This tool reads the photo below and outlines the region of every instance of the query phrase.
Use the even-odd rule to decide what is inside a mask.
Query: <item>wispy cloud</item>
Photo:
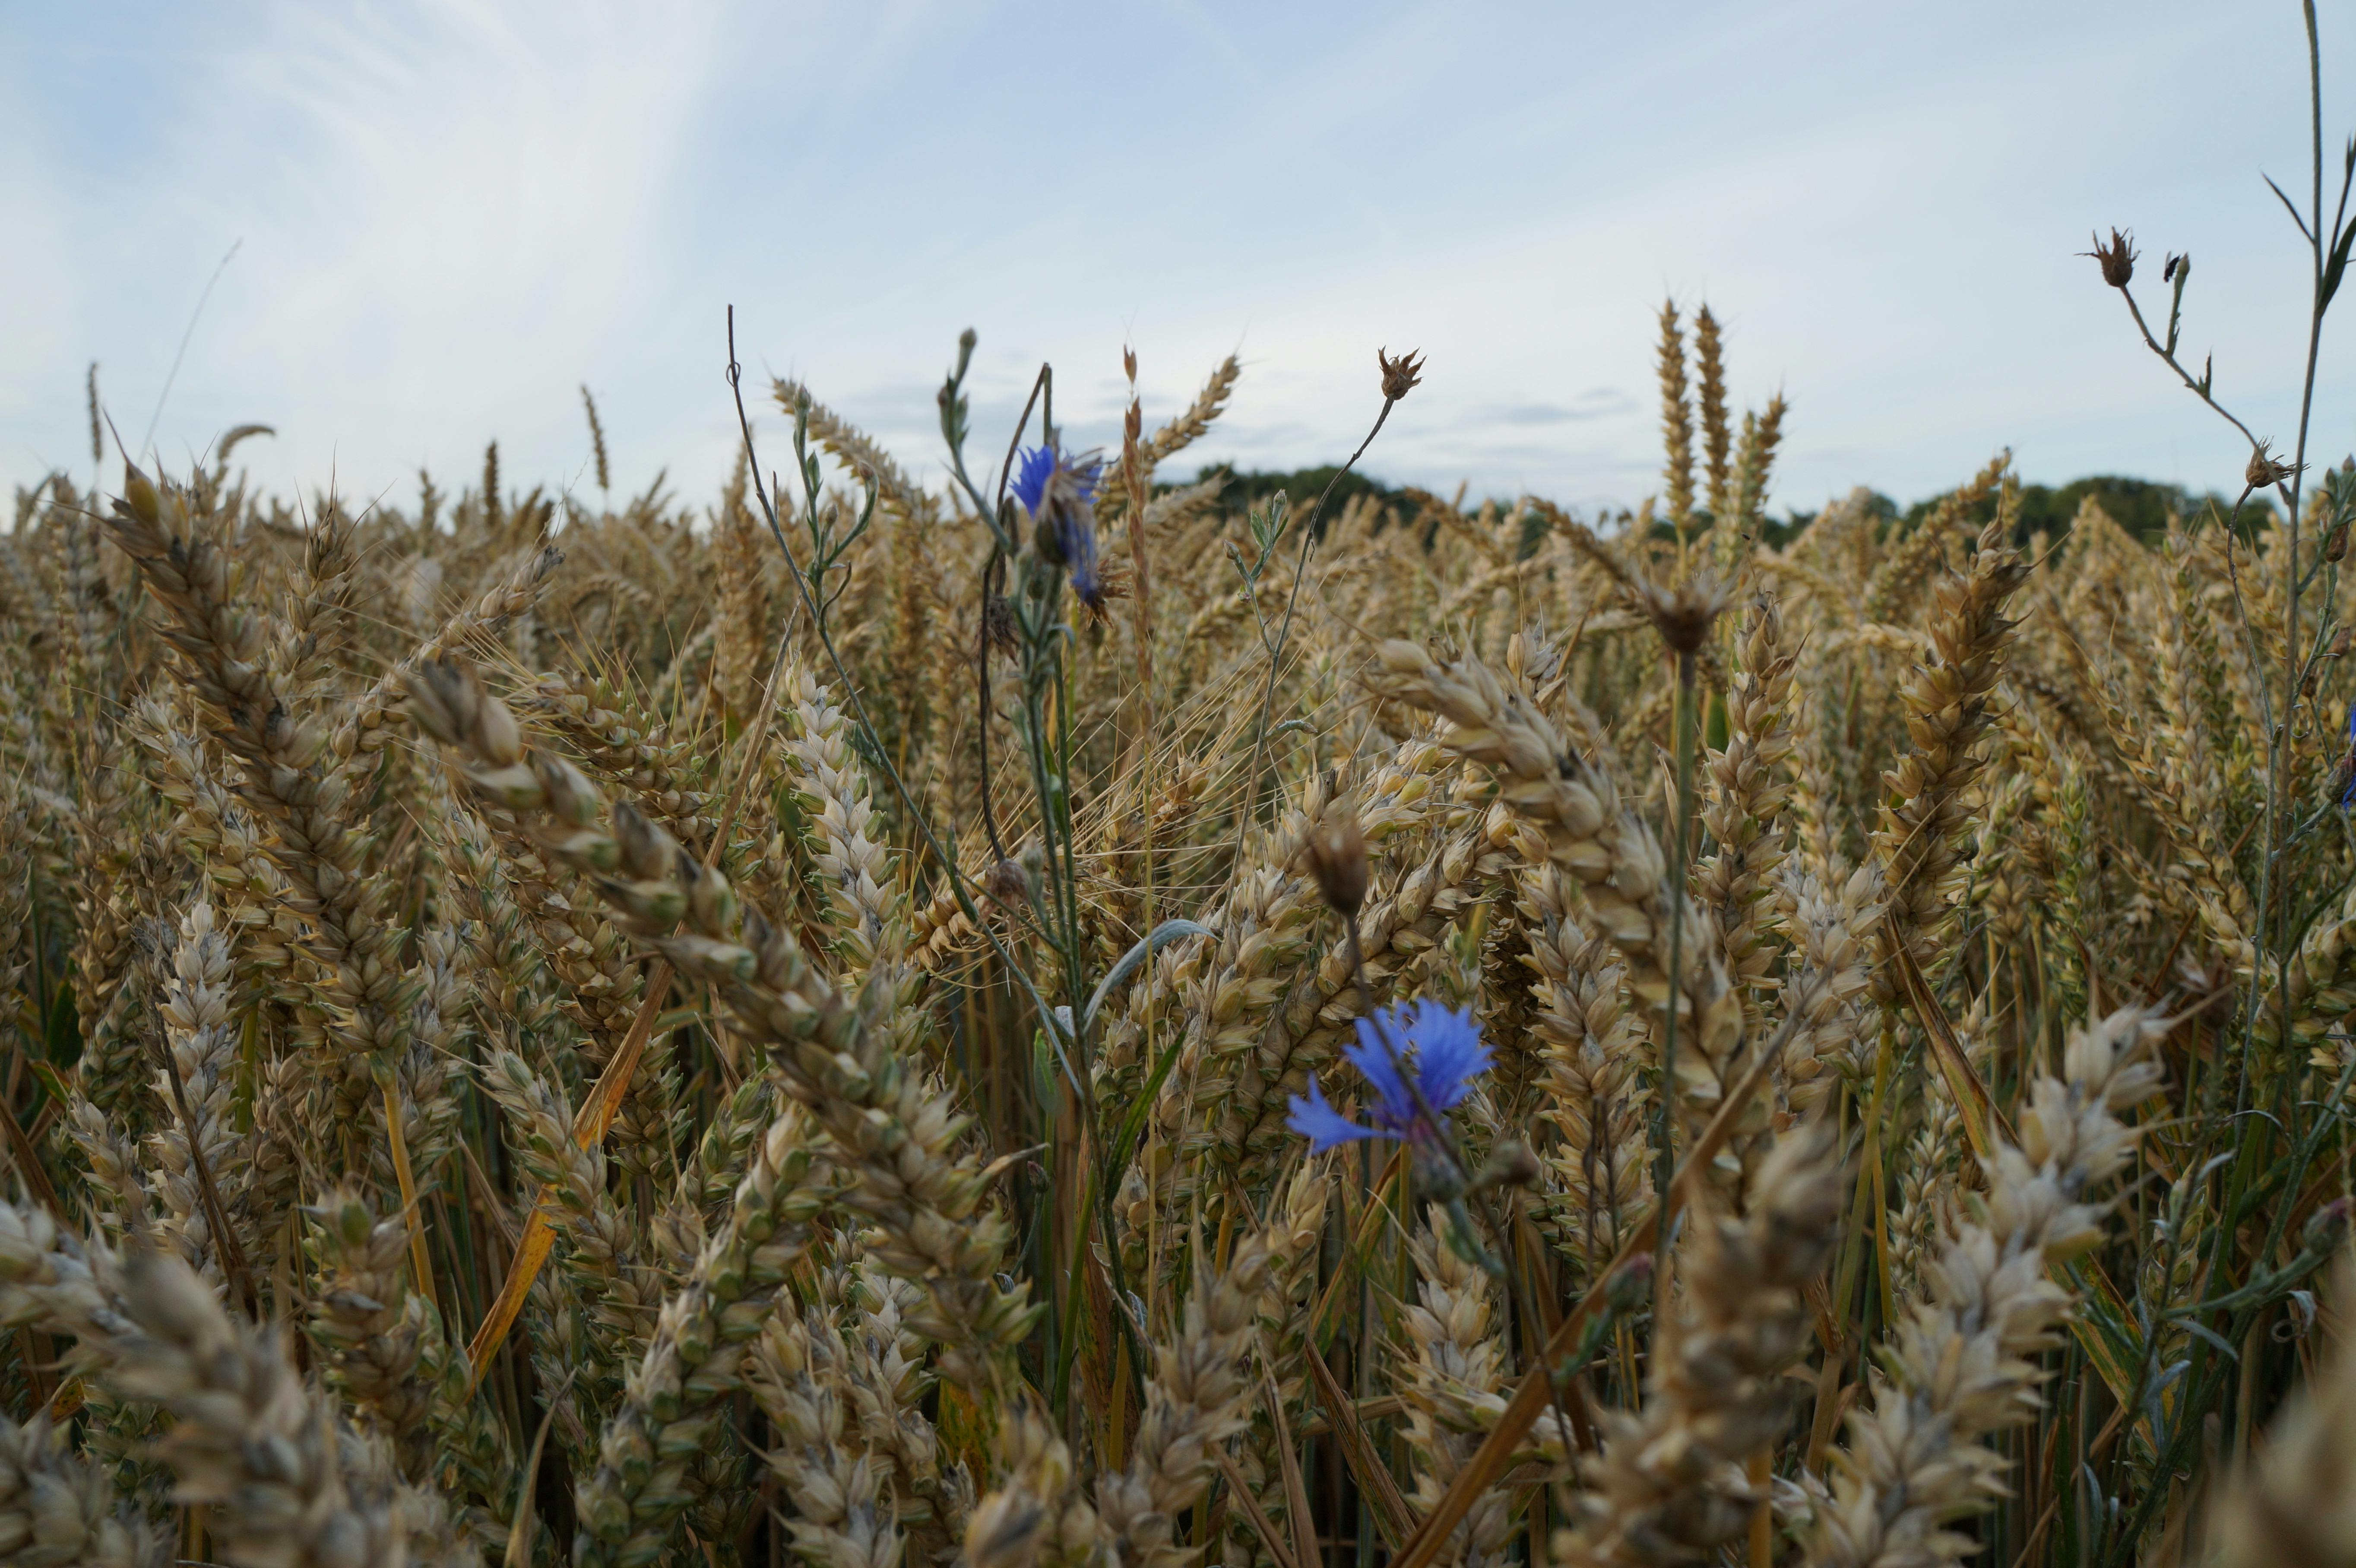
[[[1620,416],[1633,411],[1637,405],[1628,394],[1616,388],[1596,388],[1580,395],[1567,403],[1528,401],[1495,406],[1483,411],[1480,417],[1484,423],[1512,426],[1548,426]]]
[[[2190,333],[2263,427],[2296,395],[2295,269],[2254,167],[2295,165],[2304,138],[2299,105],[2212,60],[2247,47],[2248,18],[2185,1],[2060,7],[2002,0],[1966,15],[1837,0],[1699,4],[1672,11],[1404,5],[1230,8],[1184,0],[1125,9],[905,0],[867,7],[401,0],[347,9],[261,0],[201,16],[96,1],[1,15],[0,481],[88,464],[80,379],[94,357],[112,403],[143,426],[206,275],[232,240],[245,242],[208,309],[158,432],[167,459],[249,418],[282,432],[246,451],[273,486],[406,487],[419,465],[464,475],[495,436],[511,476],[574,482],[588,461],[575,385],[597,390],[626,486],[667,465],[686,494],[717,484],[730,458],[720,316],[735,303],[745,364],[798,375],[925,473],[938,471],[933,390],[962,326],[981,330],[973,394],[987,430],[1001,430],[1042,359],[1056,364],[1059,416],[1081,443],[1116,436],[1123,343],[1139,348],[1149,418],[1167,417],[1230,351],[1247,363],[1227,421],[1189,459],[1290,467],[1346,453],[1375,411],[1375,347],[1423,348],[1431,370],[1368,458],[1376,473],[1428,485],[1630,501],[1657,482],[1652,314],[1665,293],[1719,311],[1738,404],[1792,399],[1780,493],[1804,507],[1860,480],[1910,496],[1951,481],[2008,444],[2038,476],[2116,469],[2208,484],[2240,461],[2201,411],[2153,373],[2082,259],[2088,221],[2139,223],[2150,243],[2201,253]],[[2345,408],[2356,371],[2328,359],[2326,408]],[[2181,102],[2208,104],[2201,136],[2182,135]],[[2326,88],[2351,104],[2345,63]]]

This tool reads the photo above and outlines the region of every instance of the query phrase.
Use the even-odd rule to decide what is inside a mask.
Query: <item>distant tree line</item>
[[[2029,484],[2020,491],[2017,539],[2024,544],[2041,532],[2056,539],[2066,534],[2083,503],[2092,497],[2116,524],[2139,539],[2150,541],[2164,536],[2171,515],[2191,524],[2213,510],[2220,519],[2233,513],[2233,496],[2195,493],[2182,485],[2114,475],[2099,475],[2056,485]],[[1237,513],[1264,504],[1280,491],[1297,507],[1311,506],[1338,471],[1333,464],[1290,471],[1240,470],[1219,464],[1200,469],[1193,483],[1219,479],[1221,504]],[[1407,501],[1408,491],[1354,470],[1341,477],[1327,506],[1333,510],[1361,496],[1378,502]],[[1868,510],[1904,532],[1920,523],[1939,502],[1935,495],[1904,506],[1879,491],[1869,493]],[[1802,533],[1820,514],[1794,508],[1766,522],[1763,542],[1780,548]],[[2245,531],[2264,524],[2273,510],[2265,499],[2254,496],[2244,507],[2240,524]],[[1982,523],[1995,515],[1993,498],[1976,508],[1972,520]]]

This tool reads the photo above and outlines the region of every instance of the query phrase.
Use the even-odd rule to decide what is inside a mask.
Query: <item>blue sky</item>
[[[1424,349],[1426,379],[1366,459],[1384,478],[1593,505],[1633,501],[1657,485],[1652,314],[1665,293],[1721,315],[1737,400],[1792,400],[1776,505],[1808,507],[1860,482],[1908,499],[1954,483],[2005,445],[2031,479],[2117,471],[2223,487],[2245,455],[2136,342],[2082,251],[2092,223],[2135,228],[2152,301],[2163,250],[2194,255],[2187,344],[2216,354],[2219,389],[2264,435],[2293,432],[2305,310],[2304,252],[2259,176],[2305,180],[2304,52],[2297,5],[1987,0],[1970,6],[1779,0],[1740,5],[1205,4],[492,5],[475,0],[179,5],[0,5],[0,485],[91,468],[81,378],[90,360],[126,440],[146,430],[171,467],[236,422],[278,427],[239,454],[269,486],[412,497],[417,468],[466,484],[496,436],[509,481],[591,485],[578,384],[597,392],[623,490],[661,471],[700,500],[731,459],[722,312],[733,301],[747,368],[796,373],[922,473],[937,474],[933,394],[963,326],[978,328],[977,424],[995,441],[1041,358],[1056,365],[1060,412],[1084,444],[1116,435],[1122,345],[1138,349],[1149,422],[1168,416],[1230,350],[1244,358],[1242,387],[1203,457],[1286,468],[1346,455],[1376,409],[1376,347]],[[2343,324],[2326,339],[2317,443],[2331,457],[2356,443],[2356,386]],[[2327,143],[2356,127],[2356,19],[2326,6]],[[166,402],[157,399],[208,278],[233,245]]]

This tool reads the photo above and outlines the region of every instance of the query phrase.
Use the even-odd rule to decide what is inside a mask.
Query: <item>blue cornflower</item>
[[[1312,1073],[1306,1096],[1291,1096],[1288,1126],[1311,1139],[1312,1152],[1322,1152],[1347,1142],[1371,1138],[1407,1140],[1433,1137],[1438,1130],[1422,1125],[1420,1109],[1402,1073],[1412,1073],[1417,1090],[1434,1113],[1443,1115],[1468,1098],[1473,1080],[1490,1067],[1490,1053],[1471,1014],[1428,1001],[1417,1001],[1379,1009],[1372,1019],[1361,1019],[1355,1024],[1356,1043],[1343,1053],[1357,1068],[1374,1094],[1367,1110],[1369,1125],[1351,1121],[1327,1104]]]
[[[1101,474],[1102,461],[1094,452],[1068,457],[1052,435],[1047,444],[1023,452],[1010,486],[1033,520],[1034,543],[1043,557],[1066,569],[1074,592],[1093,614],[1103,616],[1107,593],[1098,559],[1092,500]]]

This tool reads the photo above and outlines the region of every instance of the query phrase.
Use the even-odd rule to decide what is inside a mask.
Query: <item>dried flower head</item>
[[[1378,349],[1377,356],[1380,368],[1382,390],[1387,400],[1395,401],[1401,400],[1420,382],[1420,371],[1423,362],[1417,351],[1411,350],[1395,358],[1388,356],[1386,349]]]
[[[2270,451],[2270,443],[2262,441],[2254,449],[2245,471],[2245,482],[2251,490],[2265,489],[2287,480],[2297,471],[2294,464],[2274,458]]]
[[[1714,624],[1732,600],[1731,590],[1705,571],[1669,590],[1649,581],[1641,584],[1639,591],[1644,609],[1666,645],[1680,656],[1697,653],[1708,642]]]
[[[1355,818],[1345,816],[1321,822],[1309,835],[1306,851],[1311,870],[1329,908],[1346,915],[1355,915],[1365,899],[1369,882],[1365,840]]]
[[[2114,227],[2109,243],[2105,246],[2098,233],[2091,237],[2094,249],[2082,254],[2098,260],[2105,283],[2122,289],[2127,287],[2132,278],[2136,255],[2130,236]]]
[[[1108,596],[1098,559],[1093,505],[1103,464],[1095,452],[1071,456],[1062,452],[1059,441],[1052,432],[1046,444],[1023,452],[1010,486],[1033,521],[1033,545],[1043,559],[1066,570],[1075,593],[1093,615],[1104,616]]]

